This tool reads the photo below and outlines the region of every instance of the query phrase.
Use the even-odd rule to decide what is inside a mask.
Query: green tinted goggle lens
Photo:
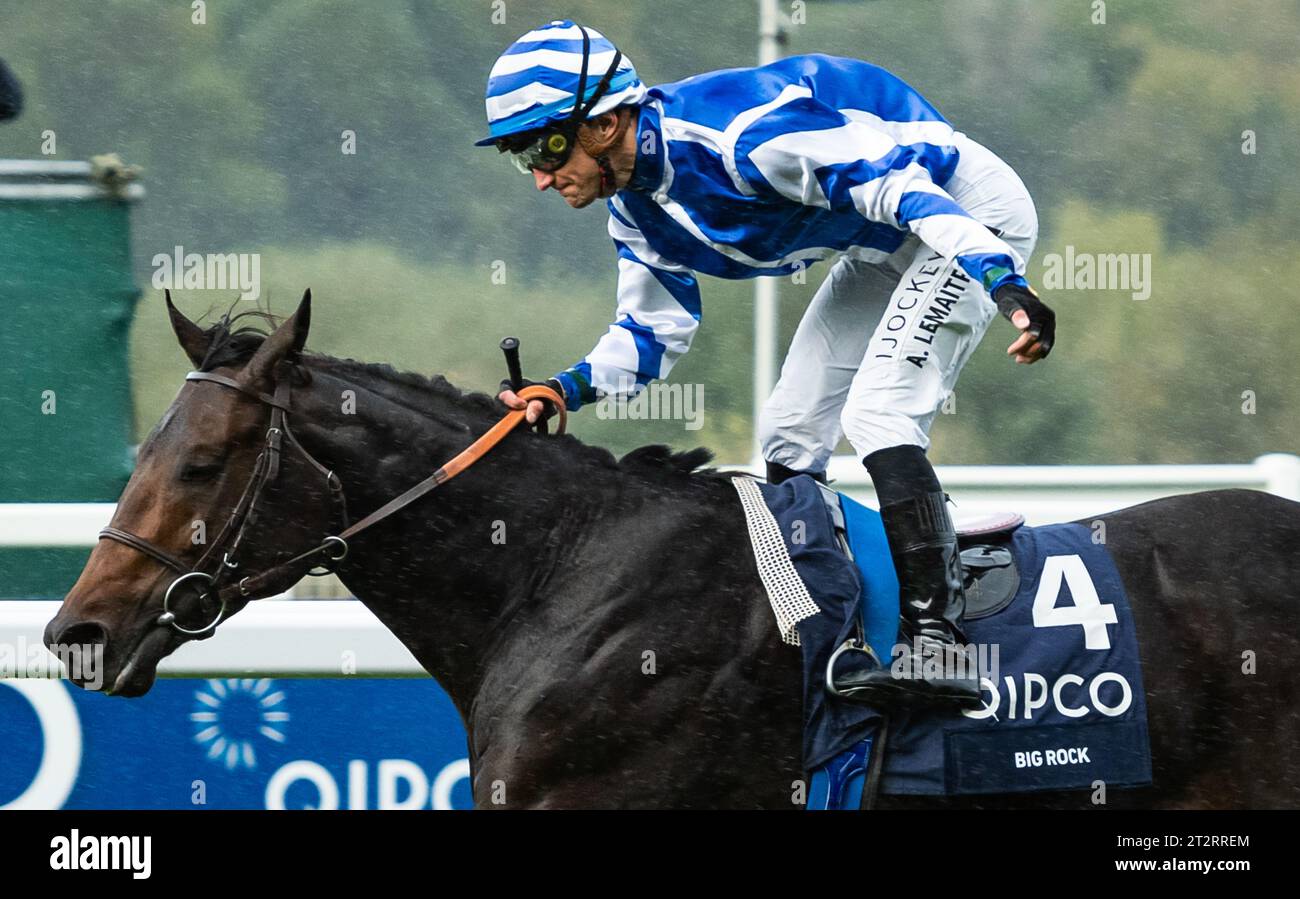
[[[553,172],[563,166],[571,154],[572,141],[569,135],[561,131],[553,131],[541,135],[520,149],[516,149],[507,142],[500,146],[502,152],[508,152],[511,161],[518,170],[526,174],[536,170],[547,172]]]

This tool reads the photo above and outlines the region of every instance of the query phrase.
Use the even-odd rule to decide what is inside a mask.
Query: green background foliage
[[[571,17],[598,28],[622,47],[650,85],[755,61],[756,5],[751,0],[622,2],[322,0],[209,0],[202,26],[183,0],[98,0],[94,3],[0,1],[0,53],[23,79],[29,102],[22,118],[0,128],[0,157],[39,158],[43,131],[55,131],[59,160],[112,151],[141,166],[148,196],[135,210],[134,263],[144,290],[131,340],[138,434],[143,434],[174,396],[186,365],[167,328],[160,292],[148,287],[155,253],[260,253],[264,291],[274,311],[287,314],[308,285],[316,298],[311,349],[445,376],[465,389],[491,390],[503,374],[497,339],[518,334],[528,374],[544,377],[587,352],[612,318],[615,264],[601,208],[575,212],[472,141],[483,133],[482,87],[495,56],[521,33],[552,18]],[[1047,364],[1016,366],[1003,355],[1014,331],[997,321],[958,383],[955,413],[937,417],[932,455],[940,463],[1076,463],[1238,461],[1271,451],[1297,451],[1299,335],[1296,310],[1300,80],[1300,5],[1291,0],[1111,0],[1097,25],[1092,0],[809,0],[790,34],[787,52],[825,52],[871,59],[913,83],[955,124],[1013,164],[1034,195],[1043,228],[1029,277],[1059,314],[1059,344]],[[587,410],[573,420],[576,434],[619,451],[647,442],[710,446],[730,462],[750,457],[753,285],[705,279],[703,328],[671,380],[704,384],[704,429],[687,432],[680,421],[603,421]],[[1139,302],[1128,291],[1042,290],[1043,256],[1076,252],[1152,254],[1152,295]],[[825,265],[809,270],[805,284],[782,283],[783,348],[824,272]],[[192,291],[176,297],[192,317],[226,310],[234,294]],[[357,155],[339,152],[345,128],[357,132]],[[1246,130],[1257,135],[1258,153],[1242,154]],[[1254,391],[1256,414],[1242,414],[1243,392]],[[493,283],[493,262],[504,263],[505,284]]]

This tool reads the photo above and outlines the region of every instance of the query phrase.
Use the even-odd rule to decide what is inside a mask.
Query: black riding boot
[[[917,704],[979,707],[982,703],[975,657],[967,650],[960,624],[965,605],[960,557],[955,529],[947,512],[945,495],[941,490],[882,507],[881,514],[900,584],[901,640],[907,648],[901,657],[896,650],[889,667],[867,665],[859,652],[845,653],[831,674],[833,693],[872,705]]]

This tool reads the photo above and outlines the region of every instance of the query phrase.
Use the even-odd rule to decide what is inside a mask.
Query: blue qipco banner
[[[267,679],[159,680],[147,696],[128,700],[87,692],[54,679],[0,679],[0,734],[4,735],[4,764],[0,766],[0,808],[143,809],[443,809],[472,807],[465,737],[461,722],[447,695],[430,679]]]

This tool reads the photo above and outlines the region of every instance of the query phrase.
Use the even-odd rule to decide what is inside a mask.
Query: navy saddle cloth
[[[951,795],[1094,789],[1098,780],[1113,788],[1141,786],[1152,782],[1145,699],[1136,636],[1125,591],[1110,554],[1083,525],[1065,524],[1019,528],[1001,539],[1019,571],[1020,584],[1009,602],[968,610],[964,631],[980,663],[984,708],[949,712],[895,712],[892,716],[880,789],[887,794]],[[870,707],[836,698],[825,692],[825,664],[836,647],[861,629],[884,665],[894,662],[898,620],[898,585],[879,513],[841,494],[840,500],[854,562],[839,551],[821,487],[804,475],[775,486],[757,483],[781,530],[792,561],[820,612],[797,623],[804,671],[804,761],[807,770],[825,779],[865,765],[882,714]],[[837,807],[835,797],[810,798],[810,807]]]

